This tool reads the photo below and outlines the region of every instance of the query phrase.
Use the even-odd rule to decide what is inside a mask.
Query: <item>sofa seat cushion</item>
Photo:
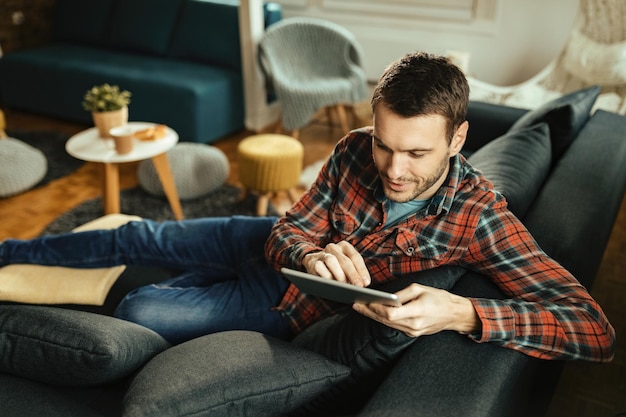
[[[326,390],[336,382],[348,376],[349,369],[322,356],[296,347],[287,342],[254,332],[246,331],[230,331],[203,336],[173,347],[156,356],[131,381],[123,402],[124,416],[209,416],[217,417],[258,416],[283,416],[309,399]]]
[[[550,169],[551,163],[551,144],[548,125],[544,123],[529,127],[512,131],[487,144],[471,155],[468,160],[473,167],[481,171],[494,184],[494,188],[503,194],[507,200],[509,208],[517,217],[523,218],[542,186]]]
[[[155,355],[169,347],[168,342],[153,331],[133,323],[102,315],[47,306],[17,305],[0,305],[0,371],[10,374],[54,385],[71,386],[87,386],[107,383],[126,377]]]
[[[241,74],[235,71],[186,61],[133,54],[68,44],[57,44],[31,50],[18,51],[0,59],[0,83],[4,104],[14,107],[30,109],[33,102],[37,102],[41,112],[62,117],[71,114],[76,121],[91,123],[91,114],[82,109],[81,102],[85,92],[94,85],[106,82],[116,84],[132,93],[132,101],[129,107],[129,120],[163,123],[177,131],[181,141],[208,142],[237,130],[243,128],[243,84]],[[29,88],[25,91],[19,83],[11,83],[18,77],[29,79]],[[176,103],[175,110],[163,103]],[[67,59],[58,59],[61,55]]]
[[[97,387],[79,388],[53,386],[28,379],[0,372],[0,409],[3,417],[92,417],[121,416],[120,408],[121,396],[115,389],[107,389],[108,387]]]

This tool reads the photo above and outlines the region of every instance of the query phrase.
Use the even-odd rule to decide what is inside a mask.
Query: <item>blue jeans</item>
[[[107,267],[121,264],[164,267],[183,271],[180,275],[160,283],[139,288],[129,293],[116,309],[114,316],[137,323],[154,330],[172,343],[177,343],[210,333],[228,330],[253,330],[284,339],[291,337],[291,332],[281,313],[272,309],[280,303],[289,282],[277,271],[267,264],[264,254],[264,245],[276,218],[235,216],[227,218],[208,218],[157,223],[149,220],[128,223],[114,230],[101,230],[44,237],[32,240],[8,240],[0,245],[0,264],[25,263],[83,268]]]

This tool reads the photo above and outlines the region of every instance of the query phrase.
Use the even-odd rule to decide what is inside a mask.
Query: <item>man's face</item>
[[[415,199],[423,200],[432,197],[446,179],[449,169],[449,159],[460,151],[465,141],[468,125],[465,121],[457,130],[451,142],[448,142],[445,117],[438,115],[429,115],[406,118],[396,115],[383,105],[379,105],[374,114],[374,129],[372,143],[373,157],[387,197],[394,202],[405,202]]]

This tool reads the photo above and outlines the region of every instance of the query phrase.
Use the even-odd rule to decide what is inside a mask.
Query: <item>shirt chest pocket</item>
[[[365,234],[375,228],[378,223],[371,211],[352,211],[352,208],[336,204],[331,207],[330,214],[330,221],[335,232],[345,239],[349,237],[354,237],[358,236],[358,233]],[[355,218],[355,212],[357,215]]]
[[[358,221],[351,215],[342,210],[338,209],[335,205],[330,212],[330,219],[333,229],[339,234],[345,237],[351,235],[358,229],[360,225]]]
[[[395,251],[397,251],[397,255],[403,256],[414,257],[422,261],[434,261],[434,265],[438,265],[448,258],[449,248],[441,243],[435,242],[431,239],[426,239],[421,236],[417,235],[413,232],[399,230],[395,238]]]

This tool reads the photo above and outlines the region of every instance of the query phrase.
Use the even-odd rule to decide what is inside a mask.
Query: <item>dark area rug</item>
[[[69,138],[69,135],[57,132],[43,131],[30,131],[10,130],[6,134],[10,137],[24,142],[43,152],[46,157],[48,167],[47,172],[43,179],[35,187],[42,186],[54,180],[70,174],[83,165],[84,161],[79,160],[69,155],[65,150],[65,144]]]
[[[193,199],[180,201],[185,218],[216,217],[238,215],[247,215],[254,216],[256,211],[257,196],[250,194],[243,200],[239,201],[240,189],[234,186],[227,184],[204,196]],[[140,186],[127,190],[123,190],[120,194],[120,200],[121,212],[159,221],[174,219],[169,203],[165,197],[158,197],[145,192]],[[103,215],[102,198],[97,198],[87,201],[57,218],[44,229],[42,235],[56,234],[69,231],[79,226]],[[277,215],[276,209],[270,205],[268,215]]]

